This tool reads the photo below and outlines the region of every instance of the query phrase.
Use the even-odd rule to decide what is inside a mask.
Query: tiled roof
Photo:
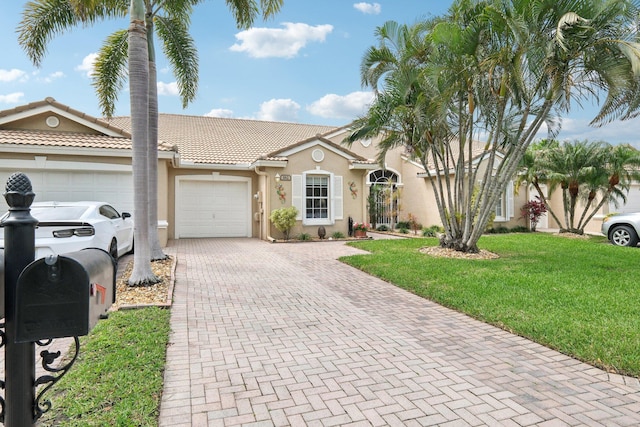
[[[328,126],[264,121],[170,114],[159,114],[159,138],[167,143],[177,146],[182,161],[204,164],[249,164],[271,153],[277,152],[284,148],[314,136],[332,131],[336,127]],[[115,117],[107,121],[114,126],[130,132],[130,117]]]
[[[122,150],[131,150],[131,140],[127,138],[119,138],[103,135],[97,135],[81,133],[61,132],[51,132],[32,130],[0,130],[0,144],[28,145],[37,146],[60,147],[92,148]],[[159,151],[171,151],[173,148],[170,144],[164,143],[159,144]]]

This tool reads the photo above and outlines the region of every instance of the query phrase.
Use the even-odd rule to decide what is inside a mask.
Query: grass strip
[[[484,235],[479,242],[479,247],[501,255],[499,259],[481,260],[439,258],[420,253],[420,247],[437,245],[437,239],[382,240],[357,242],[351,244],[372,254],[343,257],[342,261],[421,296],[517,334],[608,371],[640,377],[640,285],[637,281],[639,249],[616,247],[606,242],[604,238],[574,239],[542,233]]]
[[[80,353],[77,361],[65,376],[48,394],[53,407],[38,423],[44,426],[157,426],[167,346],[170,328],[169,324],[170,310],[152,307],[142,309],[118,311],[110,314],[108,319],[101,320],[89,335],[81,338]]]

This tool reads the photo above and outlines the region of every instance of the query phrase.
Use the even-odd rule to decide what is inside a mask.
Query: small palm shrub
[[[402,234],[407,234],[409,233],[409,229],[405,227],[399,227],[399,232]]]
[[[342,233],[343,232],[337,231],[333,233],[332,234],[332,238],[335,239],[342,239],[346,236]]]
[[[300,233],[302,234],[298,235],[298,240],[303,241],[309,241],[313,239],[309,233]]]
[[[375,229],[378,231],[383,231],[381,232],[389,231],[389,227],[385,225],[380,225]]]

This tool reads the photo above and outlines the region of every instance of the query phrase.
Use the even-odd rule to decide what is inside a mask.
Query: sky
[[[372,98],[371,90],[360,86],[360,63],[366,49],[377,44],[375,29],[390,20],[411,25],[422,18],[443,15],[452,2],[448,0],[379,0],[375,2],[362,2],[351,0],[285,0],[281,12],[267,21],[257,20],[250,30],[238,30],[224,0],[208,0],[195,8],[191,25],[191,34],[195,41],[199,58],[199,87],[196,99],[184,110],[178,94],[175,80],[157,41],[155,46],[159,52],[157,60],[159,107],[161,113],[213,116],[336,126],[344,126],[363,113]],[[34,67],[18,44],[16,31],[26,1],[3,0],[0,4],[0,37],[3,55],[0,61],[0,111],[50,97],[63,104],[96,117],[102,117],[91,81],[92,63],[105,38],[115,30],[127,28],[128,20],[111,21],[84,28],[76,28],[53,39],[40,68]],[[630,143],[640,149],[640,119],[612,123],[600,128],[592,128],[587,125],[597,110],[594,101],[564,117],[559,140],[600,140],[612,143]],[[119,97],[115,112],[117,116],[129,115],[129,94],[125,86]]]

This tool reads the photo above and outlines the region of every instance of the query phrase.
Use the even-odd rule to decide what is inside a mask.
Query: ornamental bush
[[[542,202],[539,196],[536,196],[536,200],[532,200],[523,205],[520,212],[522,217],[528,219],[530,224],[531,231],[536,231],[536,228],[541,216],[545,214],[547,211],[546,205]]]
[[[289,207],[276,209],[272,211],[269,218],[276,228],[284,234],[285,240],[289,240],[289,236],[290,230],[294,227],[296,223],[296,218],[299,211],[293,206]]]

